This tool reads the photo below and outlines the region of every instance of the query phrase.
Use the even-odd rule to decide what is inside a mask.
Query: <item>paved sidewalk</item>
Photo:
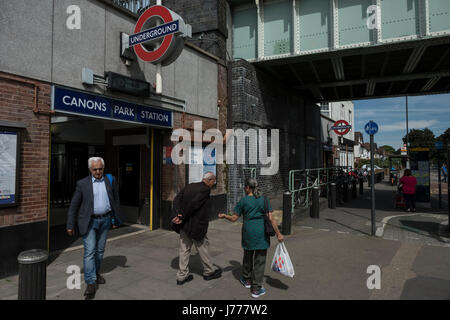
[[[394,207],[394,201],[396,193],[396,187],[391,186],[385,181],[376,184],[376,193],[375,197],[376,203],[375,217],[376,223],[376,232],[377,236],[389,240],[412,241],[418,241],[423,244],[448,247],[450,246],[450,233],[447,228],[448,224],[448,214],[447,210],[428,207],[424,204],[417,203],[417,213],[407,212],[403,209]],[[358,195],[356,199],[352,198],[347,202],[333,210],[328,208],[320,212],[320,219],[314,219],[310,218],[308,213],[302,213],[298,219],[298,225],[303,227],[355,235],[363,234],[364,235],[371,236],[371,203],[370,190],[365,183],[364,188],[364,194],[360,196],[358,188]]]
[[[425,245],[419,242],[414,243],[381,239],[368,236],[363,232],[341,233],[313,228],[301,224],[294,226],[292,235],[286,237],[286,246],[293,262],[296,274],[292,279],[269,270],[276,242],[273,237],[266,264],[265,279],[266,295],[257,300],[339,299],[450,299],[450,248]],[[198,254],[193,252],[190,267],[194,280],[182,286],[177,286],[175,277],[178,265],[178,234],[163,230],[147,231],[108,242],[103,267],[103,271],[107,284],[101,285],[94,299],[117,300],[139,299],[206,300],[252,300],[249,290],[244,288],[239,282],[243,252],[241,248],[241,225],[239,221],[233,224],[227,221],[219,220],[211,222],[209,233],[213,263],[222,268],[224,272],[221,278],[208,281],[203,280],[201,263]],[[47,300],[82,300],[85,284],[81,284],[81,290],[69,290],[66,286],[67,277],[66,270],[69,265],[82,266],[82,250],[74,250],[51,257],[48,269]],[[0,299],[17,299],[18,276],[0,280]],[[367,268],[372,265],[381,267],[381,290],[368,290],[367,285]],[[364,223],[349,225],[355,229],[368,230]],[[345,209],[354,214],[365,216],[356,209]]]

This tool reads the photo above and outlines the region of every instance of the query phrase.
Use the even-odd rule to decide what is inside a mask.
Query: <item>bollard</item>
[[[21,252],[18,257],[19,267],[19,285],[18,300],[46,300],[46,272],[48,255],[47,251],[39,249],[33,249],[27,251]]]
[[[291,233],[291,193],[288,191],[283,194],[283,209],[282,230],[282,234],[285,235],[290,235]]]
[[[318,219],[319,217],[319,187],[314,187],[312,190],[312,204],[310,208],[310,217],[313,218]]]
[[[352,181],[352,196],[353,198],[357,198],[357,184],[355,179],[353,180]]]
[[[348,196],[348,183],[346,180],[343,184],[343,202],[347,202],[349,201]]]
[[[363,180],[364,179],[360,178],[359,183],[359,189],[360,195],[363,195],[364,191]]]
[[[336,183],[332,183],[330,184],[329,199],[329,208],[332,209],[336,209]]]

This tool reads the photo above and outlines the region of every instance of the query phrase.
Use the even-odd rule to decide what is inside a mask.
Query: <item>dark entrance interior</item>
[[[141,229],[136,224],[149,224],[149,204],[143,197],[149,195],[149,175],[150,153],[147,145],[148,137],[148,128],[124,123],[77,117],[56,116],[52,118],[52,134],[50,182],[50,213],[49,217],[50,231],[50,251],[52,252],[83,244],[78,231],[74,237],[69,237],[66,233],[67,214],[76,186],[77,181],[89,175],[88,162],[89,157],[102,157],[105,161],[105,172],[113,175],[118,183],[121,206],[121,216],[124,223],[122,227],[110,230],[109,238]]]
[[[140,145],[130,145],[128,146],[119,146],[119,183],[120,200],[122,205],[131,206],[139,206],[140,184]]]

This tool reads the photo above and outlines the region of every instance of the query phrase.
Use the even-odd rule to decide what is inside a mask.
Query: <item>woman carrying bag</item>
[[[222,219],[226,219],[232,222],[237,221],[241,215],[243,216],[242,239],[242,246],[244,250],[242,278],[241,276],[240,283],[251,290],[252,297],[257,298],[265,294],[267,290],[262,286],[263,281],[267,252],[270,245],[269,235],[265,232],[264,217],[268,211],[268,216],[279,242],[284,242],[284,237],[280,232],[272,216],[272,209],[268,200],[264,200],[265,196],[261,196],[256,179],[251,178],[246,181],[244,189],[246,196],[241,199],[235,207],[233,216],[221,213],[217,216]]]

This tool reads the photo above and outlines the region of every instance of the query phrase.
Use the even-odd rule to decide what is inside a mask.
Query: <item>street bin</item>
[[[19,283],[18,300],[46,300],[46,276],[48,255],[47,251],[39,249],[33,249],[27,251],[21,252],[18,257],[19,269]]]

